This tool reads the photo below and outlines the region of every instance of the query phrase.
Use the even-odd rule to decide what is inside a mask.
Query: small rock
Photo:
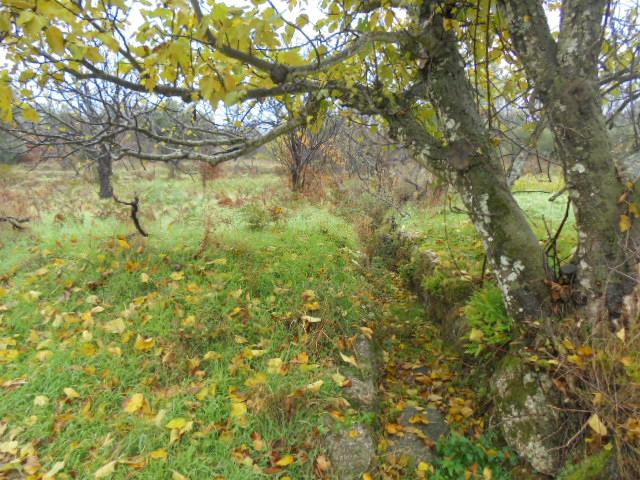
[[[356,356],[357,363],[363,371],[366,376],[371,377],[375,376],[377,365],[377,358],[375,348],[372,341],[368,339],[365,335],[358,335],[355,340],[354,345],[354,349]]]
[[[348,398],[350,400],[365,406],[370,407],[374,405],[376,401],[376,389],[372,379],[363,380],[353,377],[349,377],[351,384],[345,391]]]
[[[555,474],[560,462],[560,455],[558,427],[559,417],[557,410],[553,408],[555,402],[552,396],[553,388],[548,376],[536,372],[526,365],[522,359],[515,355],[508,355],[502,362],[492,380],[492,386],[495,393],[497,408],[506,442],[537,471],[549,475]]]
[[[438,441],[440,437],[448,435],[450,430],[443,415],[437,409],[429,408],[423,411],[417,409],[413,407],[407,407],[402,413],[399,418],[398,423],[403,426],[408,427],[417,427],[434,442]],[[411,419],[417,416],[423,416],[427,418],[429,422],[427,425],[418,422],[411,424]]]
[[[363,474],[369,472],[373,465],[376,451],[376,443],[370,429],[360,424],[347,431],[335,433],[329,436],[327,440],[329,457],[335,473],[335,478],[342,480],[360,480]]]
[[[403,436],[393,436],[393,446],[389,451],[397,457],[407,456],[414,465],[420,462],[433,463],[436,457],[435,451],[430,447],[435,443],[443,436],[449,435],[449,428],[442,414],[437,409],[428,409],[424,412],[413,407],[408,407],[403,411],[398,420],[399,424],[406,428],[418,429],[422,433],[420,434],[405,431]],[[426,417],[429,422],[427,425],[419,422],[413,423],[410,420],[417,416]]]

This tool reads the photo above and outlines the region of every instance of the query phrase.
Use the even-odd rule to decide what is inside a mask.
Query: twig
[[[134,197],[134,200],[131,202],[120,201],[115,195],[113,197],[116,202],[131,207],[131,217],[137,230],[142,236],[147,237],[149,236],[144,230],[141,225],[138,218],[139,206],[139,198],[136,194]]]
[[[548,200],[551,202],[555,201],[555,200],[567,191],[568,187],[566,186],[559,191],[553,194]]]
[[[10,224],[14,229],[19,230],[23,230],[26,228],[20,224],[26,223],[30,221],[30,218],[21,218],[9,216],[0,216],[0,222],[6,222]]]

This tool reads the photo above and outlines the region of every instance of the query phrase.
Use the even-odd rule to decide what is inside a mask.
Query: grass
[[[451,204],[452,208],[444,206],[425,209],[418,206],[413,206],[407,209],[408,216],[404,218],[396,218],[401,227],[421,233],[424,239],[424,247],[436,252],[443,259],[443,269],[458,270],[478,277],[481,275],[484,256],[483,245],[475,228],[464,211],[464,206],[453,196]],[[554,235],[559,227],[565,214],[567,199],[567,194],[560,194],[554,201],[550,201],[551,197],[563,188],[562,182],[555,178],[550,182],[544,175],[527,175],[518,180],[514,187],[515,196],[520,206],[524,211],[540,241],[544,242]],[[559,258],[567,260],[573,252],[577,241],[577,234],[572,211],[559,237],[557,246]]]
[[[475,391],[454,374],[461,360],[444,346],[434,327],[423,324],[424,310],[399,285],[398,275],[362,270],[357,263],[359,245],[352,218],[336,216],[328,207],[288,195],[282,178],[270,173],[219,178],[205,187],[189,176],[166,181],[166,172],[150,170],[141,178],[119,170],[115,192],[124,200],[140,194],[142,224],[151,235],[147,240],[135,234],[127,208],[97,198],[92,187],[60,170],[34,176],[15,166],[0,182],[6,212],[34,218],[28,230],[20,233],[0,224],[0,465],[37,476],[60,469],[56,478],[93,478],[103,472],[110,478],[240,479],[259,478],[314,478],[314,461],[321,452],[323,434],[330,428],[350,428],[356,421],[391,423],[406,404],[437,406],[461,431],[478,436],[483,430],[482,418],[462,416],[461,409],[477,411]],[[348,372],[338,353],[350,354],[349,339],[365,325],[381,329],[387,362],[382,415],[367,419],[338,399],[344,394],[332,378],[336,371]],[[409,218],[397,219],[401,227],[423,232],[424,246],[441,255],[443,272],[459,270],[479,277],[483,261],[482,244],[465,215],[434,208],[425,211],[414,208]],[[542,239],[546,236],[543,218],[555,229],[564,207],[549,207],[548,194],[524,193],[516,195]],[[405,380],[418,365],[432,370],[435,384],[418,388]],[[560,190],[561,185],[546,185],[528,176],[517,185],[518,190]],[[561,240],[561,251],[570,251],[573,233],[570,221]],[[380,469],[409,475],[402,465],[384,463]]]
[[[340,389],[330,378],[337,371],[338,341],[351,336],[371,309],[366,280],[352,262],[357,243],[351,225],[321,208],[289,200],[275,177],[220,179],[204,193],[198,182],[185,179],[168,182],[154,179],[134,182],[122,174],[116,192],[129,199],[135,189],[143,198],[142,223],[152,235],[147,241],[134,234],[126,209],[96,199],[85,183],[72,181],[64,188],[26,178],[32,191],[29,199],[6,183],[2,186],[20,209],[28,201],[36,218],[26,233],[0,229],[0,461],[41,474],[64,464],[56,478],[92,478],[96,472],[114,470],[111,478],[215,478],[236,479],[261,478],[268,472],[275,478],[311,478],[320,438],[331,421],[328,414]],[[282,209],[282,217],[258,230],[249,229],[239,207],[247,203]]]

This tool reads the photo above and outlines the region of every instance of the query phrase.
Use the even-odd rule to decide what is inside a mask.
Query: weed
[[[512,331],[514,327],[514,320],[507,314],[501,290],[492,284],[488,283],[482,288],[474,293],[464,309],[464,313],[471,327],[470,342],[466,349],[470,353],[478,355],[490,348],[501,347],[510,341]]]
[[[496,448],[491,436],[484,436],[475,441],[457,434],[453,433],[438,443],[437,448],[439,456],[434,463],[435,473],[427,478],[433,480],[483,479],[488,478],[495,480],[511,480],[510,470],[517,464],[517,457],[507,450]]]

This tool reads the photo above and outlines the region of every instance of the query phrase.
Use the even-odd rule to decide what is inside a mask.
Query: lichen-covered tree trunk
[[[99,194],[100,198],[106,199],[113,198],[112,172],[112,161],[111,157],[106,149],[101,149],[97,158],[97,168],[99,184]]]
[[[500,0],[501,11],[506,16],[516,52],[535,85],[537,96],[543,105],[552,131],[574,209],[579,236],[579,246],[574,260],[578,268],[578,280],[585,300],[595,311],[594,321],[603,314],[615,321],[621,316],[623,299],[637,284],[635,271],[637,259],[633,252],[631,240],[620,228],[620,219],[628,206],[619,201],[625,190],[625,185],[616,168],[602,109],[602,100],[598,87],[598,59],[602,36],[602,20],[607,0],[565,0],[560,35],[557,41],[552,37],[541,0]]]

